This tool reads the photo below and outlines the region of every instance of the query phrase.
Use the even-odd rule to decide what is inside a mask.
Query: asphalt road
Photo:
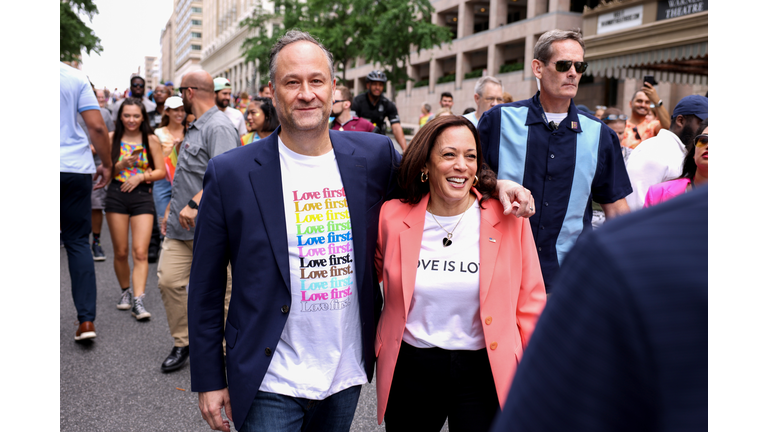
[[[118,310],[116,306],[120,293],[113,267],[113,253],[107,225],[105,220],[102,230],[102,244],[107,256],[107,261],[95,263],[97,283],[97,314],[94,322],[97,336],[92,343],[75,343],[74,336],[77,326],[77,317],[71,294],[71,287],[65,248],[60,248],[60,431],[211,431],[206,422],[202,419],[197,406],[197,394],[190,391],[189,361],[182,369],[167,374],[161,372],[160,365],[173,346],[157,282],[157,264],[150,264],[145,301],[145,306],[152,316],[148,322],[138,322],[126,311]],[[376,399],[374,382],[363,387],[351,431],[384,431],[376,422]]]

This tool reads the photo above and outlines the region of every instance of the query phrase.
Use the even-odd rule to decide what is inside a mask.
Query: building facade
[[[247,92],[252,95],[257,92],[258,83],[262,81],[253,62],[246,62],[243,53],[242,45],[250,30],[239,25],[242,20],[252,15],[255,8],[259,6],[269,10],[274,9],[274,5],[271,1],[262,2],[258,0],[206,0],[203,18],[203,49],[201,59],[201,67],[215,77],[224,77],[229,79],[233,87],[233,93]]]
[[[691,94],[706,95],[708,91],[708,0],[663,1],[649,0],[602,1],[593,7],[586,7],[583,14],[583,29],[587,48],[585,59],[588,63],[586,92],[579,91],[580,102],[588,106],[600,105],[615,106],[630,115],[629,104],[636,91],[642,88],[644,76],[653,76],[658,83],[657,92],[670,113],[680,99]]]
[[[172,81],[177,88],[178,86],[178,82],[174,81],[175,69],[175,59],[174,55],[175,51],[175,7],[173,12],[161,34],[160,42],[161,44],[161,58],[160,56],[161,70],[160,74],[162,82]]]
[[[174,64],[174,71],[172,80],[177,87],[181,81],[181,77],[186,73],[201,69],[200,60],[202,49],[203,17],[203,0],[174,0],[174,20],[175,34],[173,50]]]
[[[584,104],[594,109],[596,105],[616,106],[629,113],[629,101],[642,84],[643,76],[649,70],[656,70],[657,90],[671,111],[679,99],[690,94],[705,94],[707,90],[706,69],[707,15],[706,0],[699,1],[704,5],[688,9],[699,12],[682,17],[679,11],[670,12],[676,17],[661,21],[655,18],[671,2],[652,0],[597,0],[579,1],[557,0],[433,0],[432,23],[450,28],[455,37],[452,41],[432,49],[411,53],[407,72],[412,81],[398,85],[388,82],[387,93],[396,103],[403,123],[413,125],[419,121],[421,103],[428,102],[436,112],[442,92],[451,92],[454,97],[453,114],[461,114],[466,108],[475,107],[473,96],[475,83],[481,76],[492,75],[501,80],[505,90],[516,100],[529,98],[537,92],[537,83],[531,69],[535,43],[542,34],[553,29],[582,29],[586,46],[585,60],[591,65],[582,79],[575,104]],[[637,27],[616,28],[613,32],[597,32],[598,17],[636,6],[643,8],[643,18]],[[698,65],[699,72],[686,74],[660,66],[654,68],[640,67],[651,53],[660,63],[665,59],[674,62],[691,61]],[[347,81],[357,95],[365,90],[365,76],[377,66],[360,62],[347,70]],[[673,53],[661,53],[671,49],[680,50]],[[615,64],[620,58],[625,63]],[[688,0],[684,3],[698,3]]]
[[[160,74],[158,58],[154,56],[145,56],[144,61],[144,76],[146,83],[146,91],[148,94],[151,90],[155,89],[160,82]]]

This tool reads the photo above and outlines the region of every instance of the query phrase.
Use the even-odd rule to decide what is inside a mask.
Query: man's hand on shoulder
[[[231,420],[232,414],[228,389],[223,389],[207,392],[201,392],[198,394],[199,398],[199,408],[204,419],[208,423],[212,430],[217,430],[226,432],[230,432],[230,424],[228,420],[222,418],[221,413],[221,408],[225,409],[226,416]]]
[[[517,217],[529,218],[535,214],[535,206],[533,197],[530,191],[518,183],[508,180],[497,180],[497,191],[499,200],[502,204],[504,209],[504,215],[514,214]]]

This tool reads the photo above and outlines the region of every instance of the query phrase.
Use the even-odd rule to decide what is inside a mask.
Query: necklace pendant
[[[450,240],[450,236],[451,236],[449,233],[448,237],[443,238],[442,242],[444,247],[447,247],[451,245],[452,244],[452,240]]]
[[[447,239],[452,239],[452,233],[448,232],[450,233],[447,233]]]

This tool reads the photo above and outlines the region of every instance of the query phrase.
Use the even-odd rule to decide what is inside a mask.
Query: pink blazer
[[[668,181],[651,186],[647,192],[643,208],[652,206],[668,200],[672,198],[685,193],[687,187],[691,179],[683,178]]]
[[[538,257],[528,219],[504,216],[501,202],[492,199],[485,202],[481,211],[480,244],[480,317],[483,323],[486,346],[500,404],[503,407],[514,374],[523,352],[529,341],[537,320],[545,305],[546,295]],[[385,203],[381,210],[375,263],[379,274],[383,281],[384,307],[378,327],[375,348],[377,359],[376,376],[378,424],[383,421],[394,372],[414,289],[425,217],[429,194],[416,205],[405,204],[396,199]]]

